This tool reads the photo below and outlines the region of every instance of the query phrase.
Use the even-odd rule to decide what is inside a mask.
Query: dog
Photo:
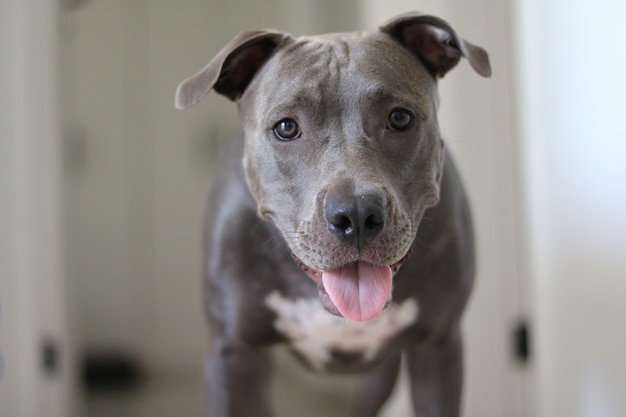
[[[247,31],[236,36],[201,71],[179,84],[174,104],[181,110],[198,104],[212,89],[237,103],[243,132],[230,145],[215,174],[206,215],[204,284],[211,339],[206,369],[209,417],[266,417],[272,415],[268,399],[269,347],[279,343],[287,344],[305,365],[318,372],[364,373],[363,387],[353,412],[356,417],[375,416],[392,391],[404,356],[411,383],[410,391],[416,417],[458,417],[462,391],[462,343],[459,323],[474,280],[474,246],[470,208],[458,173],[437,126],[438,81],[464,57],[478,74],[488,78],[492,73],[486,51],[462,39],[446,21],[433,16],[412,12],[394,18],[375,32],[330,34],[298,38],[276,31]]]

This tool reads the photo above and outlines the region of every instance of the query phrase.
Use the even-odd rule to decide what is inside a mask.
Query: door
[[[626,284],[626,219],[626,137],[623,126],[623,98],[626,93],[626,59],[623,54],[614,54],[613,46],[626,43],[626,32],[622,17],[626,11],[625,3],[614,1],[586,1],[533,0],[517,4],[521,107],[523,116],[522,120],[527,232],[526,247],[533,299],[533,320],[536,330],[536,364],[532,391],[537,401],[535,415],[539,417],[616,417],[626,415],[626,333],[624,324]]]
[[[57,62],[58,58],[57,11],[55,3],[11,0],[0,2],[0,92],[0,210],[0,415],[15,417],[63,417],[73,415],[73,376],[75,372],[71,359],[71,345],[66,323],[62,254],[60,192],[61,187],[58,112]]]

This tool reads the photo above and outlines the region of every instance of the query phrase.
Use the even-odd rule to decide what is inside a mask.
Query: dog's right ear
[[[446,22],[438,17],[427,15],[417,12],[409,12],[393,19],[380,28],[381,31],[388,34],[397,40],[411,52],[420,58],[435,77],[439,78],[444,76],[447,72],[457,65],[461,57],[465,57],[476,72],[482,76],[491,77],[491,69],[488,55],[485,50],[461,38],[453,28]]]
[[[212,89],[234,101],[241,97],[246,88],[256,73],[278,47],[289,37],[283,33],[268,31],[250,31],[240,33],[231,41],[201,70],[196,74],[179,84],[176,92],[175,105],[177,109],[186,109],[199,103],[208,93]]]

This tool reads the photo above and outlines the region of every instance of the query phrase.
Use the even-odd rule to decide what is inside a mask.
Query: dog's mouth
[[[365,261],[352,262],[334,269],[320,270],[308,266],[293,254],[294,260],[311,279],[318,284],[318,288],[320,299],[324,307],[331,313],[353,321],[363,322],[372,320],[378,316],[391,301],[392,281],[393,276],[408,257],[410,252],[399,261],[391,265],[375,265]]]

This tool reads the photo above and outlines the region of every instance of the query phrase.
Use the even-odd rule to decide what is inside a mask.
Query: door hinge
[[[60,349],[58,344],[52,337],[48,336],[43,339],[40,348],[40,363],[43,373],[50,377],[55,376],[59,372],[60,368]]]
[[[531,334],[529,325],[527,319],[522,319],[515,325],[513,333],[513,353],[516,360],[523,365],[528,365],[531,359]]]

